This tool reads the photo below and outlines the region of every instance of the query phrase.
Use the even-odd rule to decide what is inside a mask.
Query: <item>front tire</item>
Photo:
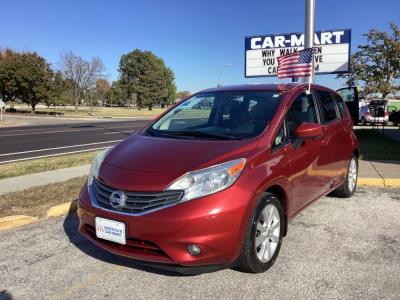
[[[279,253],[282,241],[284,230],[284,216],[282,207],[277,197],[270,193],[264,193],[260,199],[254,212],[245,235],[243,246],[239,260],[239,268],[245,272],[254,273],[263,273],[273,265]]]
[[[352,197],[355,192],[357,186],[358,170],[358,161],[357,156],[353,155],[349,162],[348,169],[344,183],[340,187],[335,190],[334,190],[332,194],[337,197],[344,198],[348,198]]]

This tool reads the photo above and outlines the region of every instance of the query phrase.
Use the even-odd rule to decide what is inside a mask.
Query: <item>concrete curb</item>
[[[373,186],[384,187],[400,187],[400,179],[394,178],[389,178],[385,179],[379,178],[358,178],[357,183],[359,185]]]
[[[69,202],[53,206],[49,209],[47,210],[46,215],[46,219],[53,217],[57,217],[66,215],[67,214],[72,211],[75,211],[77,208],[77,200],[75,200],[70,202]]]
[[[23,215],[15,215],[13,216],[9,216],[1,218],[0,219],[0,231],[3,230],[10,229],[26,225],[31,224],[37,221],[38,219],[39,218]]]
[[[9,216],[0,218],[0,231],[3,230],[15,228],[26,225],[31,224],[39,220],[38,218],[24,215],[15,215],[13,216]],[[58,217],[66,215],[70,212],[77,211],[77,200],[73,200],[73,201],[57,205],[51,207],[47,210],[45,220],[53,217]]]
[[[13,216],[9,216],[0,218],[0,230],[10,229],[30,224],[36,222],[39,218],[29,216],[21,215],[17,215]],[[51,207],[47,210],[45,220],[53,217],[58,217],[66,215],[70,212],[77,211],[77,200],[57,205]],[[357,184],[359,185],[381,187],[400,187],[400,179],[396,179],[368,178],[358,178]]]

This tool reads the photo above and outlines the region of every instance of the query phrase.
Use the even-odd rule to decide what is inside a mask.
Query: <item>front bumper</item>
[[[130,216],[104,210],[93,206],[85,184],[79,197],[78,213],[80,221],[79,231],[87,238],[100,247],[116,254],[140,260],[162,263],[190,266],[198,266],[214,264],[229,264],[235,261],[240,254],[244,233],[247,226],[250,211],[249,204],[253,200],[253,195],[249,190],[243,189],[234,185],[226,190],[201,198],[176,205],[140,216]],[[126,226],[126,231],[127,242],[125,246],[97,238],[95,231],[95,220],[96,216],[124,222]],[[197,244],[201,249],[201,255],[193,256],[186,251],[189,244]]]

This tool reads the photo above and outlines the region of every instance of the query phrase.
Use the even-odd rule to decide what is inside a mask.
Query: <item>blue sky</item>
[[[217,85],[221,71],[227,63],[233,65],[223,71],[221,80],[223,84],[278,82],[278,78],[266,78],[248,79],[244,78],[244,37],[249,35],[268,34],[304,31],[304,0],[279,1],[257,0],[238,1],[234,0],[168,1],[155,0],[117,1],[72,0],[64,1],[44,0],[38,1],[0,0],[0,47],[9,47],[19,50],[37,51],[56,67],[61,52],[69,50],[86,58],[97,56],[103,60],[109,80],[118,78],[118,66],[121,55],[135,49],[148,50],[163,58],[166,64],[174,70],[178,89],[192,92]],[[400,24],[400,0],[316,0],[316,30],[352,28],[352,51],[356,50],[357,45],[366,41],[362,35],[372,28],[387,30],[389,20]],[[339,88],[342,83],[335,79],[335,75],[318,75],[315,81],[333,88]]]

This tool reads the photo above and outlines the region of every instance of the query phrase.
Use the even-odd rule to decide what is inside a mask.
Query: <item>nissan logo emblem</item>
[[[115,191],[110,195],[109,200],[110,205],[114,208],[121,208],[125,207],[125,202],[127,198],[127,197],[124,192],[120,191]]]

